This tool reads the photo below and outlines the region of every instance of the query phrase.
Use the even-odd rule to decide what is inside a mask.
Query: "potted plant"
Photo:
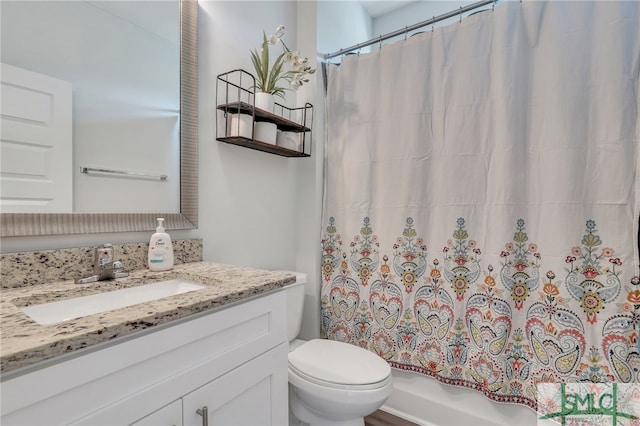
[[[275,95],[284,99],[287,88],[282,85],[283,81],[288,82],[290,88],[296,90],[308,81],[307,75],[315,73],[315,69],[308,65],[308,58],[300,56],[299,51],[291,51],[282,39],[286,28],[281,24],[269,38],[263,30],[263,40],[260,50],[255,49],[251,51],[251,58],[255,71],[256,83],[254,88],[255,92],[255,103],[256,107],[270,111],[273,109],[273,99]],[[269,45],[282,44],[283,51],[270,65]]]

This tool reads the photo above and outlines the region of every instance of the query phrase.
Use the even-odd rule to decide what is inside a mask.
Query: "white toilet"
[[[290,420],[290,424],[302,424],[298,420],[312,426],[350,426],[364,426],[364,417],[378,409],[391,394],[392,388],[391,369],[387,362],[375,354],[357,346],[341,342],[322,339],[306,341],[295,339],[300,330],[307,277],[304,273],[289,272],[296,275],[296,282],[284,288],[287,293],[287,307],[288,335],[290,344],[288,360],[289,396],[290,411],[296,417]]]

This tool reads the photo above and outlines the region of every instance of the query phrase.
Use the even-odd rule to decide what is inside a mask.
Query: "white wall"
[[[318,5],[318,26],[319,30],[318,45],[318,50],[324,54],[334,52],[374,38],[418,23],[459,8],[467,6],[476,1],[470,0],[419,0],[408,4],[378,17],[372,18],[359,1],[349,0],[319,0]],[[454,17],[438,23],[434,27],[451,24],[460,18]],[[365,53],[378,46],[375,44],[361,49],[361,53]],[[408,32],[408,36],[417,32],[429,30],[431,26]],[[383,42],[387,43],[403,39],[404,35]],[[468,15],[473,12],[463,13],[463,18]],[[483,7],[487,10],[491,5]]]
[[[383,35],[433,18],[476,2],[467,0],[430,0],[428,1],[418,1],[410,3],[403,7],[374,19],[372,25],[373,34],[377,35],[381,34]],[[459,20],[459,16],[436,23],[434,27],[450,24]],[[427,31],[431,30],[432,26],[426,26],[408,33],[408,37],[418,32]],[[404,35],[388,40],[390,42],[403,39]],[[468,15],[474,12],[463,13],[463,18]],[[487,6],[484,8],[489,8],[492,6]]]
[[[317,22],[318,28],[318,37],[317,41],[318,51],[324,54],[332,53],[370,39],[372,36],[372,20],[365,9],[359,1],[347,0],[320,0],[318,3]],[[361,52],[367,52],[370,48],[363,48]]]
[[[320,287],[321,282],[320,265],[321,248],[320,244],[324,154],[324,89],[320,63],[316,61],[316,72],[309,84],[302,87],[298,94],[299,99],[308,99],[314,106],[313,141],[311,157],[296,160],[296,181],[295,204],[296,202],[295,269],[308,274],[303,320],[300,337],[307,339],[316,338],[320,335]],[[316,59],[318,42],[318,4],[314,1],[298,2],[298,48],[312,59]]]
[[[292,49],[296,45],[297,10],[295,2],[272,1],[199,1],[199,161],[200,233],[204,239],[204,260],[247,265],[270,269],[295,269],[296,181],[296,160],[218,142],[215,138],[215,106],[216,75],[237,68],[253,72],[250,60],[250,50],[260,47],[263,29],[269,36],[280,23],[286,27],[284,39]],[[288,103],[292,106],[305,100],[294,101],[295,92],[288,92]]]

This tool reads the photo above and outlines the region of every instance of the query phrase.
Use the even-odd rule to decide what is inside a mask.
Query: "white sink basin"
[[[22,311],[38,323],[44,325],[56,323],[85,316],[125,307],[166,297],[198,290],[207,287],[203,285],[178,279],[174,279],[145,285],[64,300],[21,308]]]

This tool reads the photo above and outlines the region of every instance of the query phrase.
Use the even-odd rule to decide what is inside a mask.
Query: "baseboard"
[[[423,420],[417,418],[406,413],[390,407],[383,405],[380,410],[388,413],[400,418],[417,424],[421,426],[438,426],[431,423],[426,422]]]

